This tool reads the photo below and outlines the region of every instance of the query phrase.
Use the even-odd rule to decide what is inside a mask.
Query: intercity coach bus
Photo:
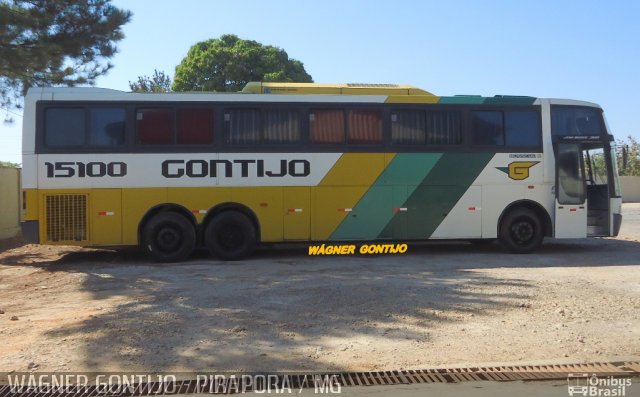
[[[529,253],[540,246],[544,237],[569,238],[617,235],[621,224],[621,198],[616,167],[615,146],[599,106],[588,102],[516,96],[438,96],[411,86],[376,84],[249,83],[240,93],[178,93],[142,94],[95,88],[31,88],[25,99],[23,135],[23,236],[38,243],[108,247],[138,245],[158,261],[184,261],[197,247],[206,247],[214,256],[228,261],[247,257],[258,244],[283,242],[402,241],[433,239],[462,239],[480,242],[498,239],[510,252]]]

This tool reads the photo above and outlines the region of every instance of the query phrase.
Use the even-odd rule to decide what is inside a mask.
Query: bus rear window
[[[126,118],[126,110],[122,108],[92,107],[86,108],[73,108],[48,108],[45,112],[45,145],[49,147],[75,147],[84,146],[88,147],[105,146],[119,146],[125,144]]]
[[[80,146],[85,144],[85,110],[82,108],[48,108],[45,113],[45,142],[46,146],[53,147]]]
[[[602,118],[602,114],[600,110],[595,108],[568,106],[552,106],[551,113],[552,135],[557,136],[602,136],[606,134]]]

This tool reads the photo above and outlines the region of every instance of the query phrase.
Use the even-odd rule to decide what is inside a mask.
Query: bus
[[[439,96],[413,86],[382,84],[251,83],[238,93],[131,93],[99,88],[31,88],[25,98],[23,134],[23,236],[31,242],[99,247],[139,246],[155,260],[169,262],[186,260],[200,246],[224,261],[248,257],[259,244],[290,242],[407,242],[431,239],[459,239],[480,242],[499,240],[508,251],[527,254],[539,248],[544,238],[578,238],[617,235],[621,224],[621,197],[616,166],[615,145],[599,105],[583,101],[502,95],[487,97],[471,95]]]

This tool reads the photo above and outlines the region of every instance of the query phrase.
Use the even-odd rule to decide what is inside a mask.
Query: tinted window
[[[259,111],[252,109],[228,109],[225,113],[225,130],[226,142],[232,144],[254,144],[259,143],[260,139],[259,120]]]
[[[584,179],[580,159],[579,145],[570,145],[560,144],[558,147],[558,155],[556,160],[558,165],[558,180],[559,184],[558,191],[558,202],[561,204],[583,204],[585,199],[584,183]]]
[[[126,110],[119,108],[89,108],[90,118],[89,142],[91,145],[104,146],[124,145],[125,141]]]
[[[381,112],[377,111],[363,110],[355,110],[353,111],[349,111],[348,120],[348,143],[353,144],[378,144],[382,142],[382,119]]]
[[[214,139],[213,128],[213,110],[209,109],[177,109],[177,144],[212,144]]]
[[[506,146],[536,146],[541,144],[541,135],[540,118],[538,112],[534,111],[506,111],[505,116]]]
[[[559,136],[599,136],[605,134],[603,127],[602,115],[600,109],[567,106],[553,106],[551,111],[552,127],[552,134]]]
[[[297,111],[285,110],[266,110],[263,115],[263,137],[264,143],[274,143],[278,144],[295,143],[300,142],[300,123],[299,114]]]
[[[174,122],[173,115],[173,111],[168,109],[138,109],[136,116],[136,127],[138,143],[143,144],[147,144],[164,145],[173,143],[173,126]]]
[[[426,144],[440,145],[459,144],[462,142],[462,118],[460,112],[448,111],[430,111],[426,113]]]
[[[394,111],[391,116],[392,136],[392,143],[407,145],[416,144],[424,144],[426,141],[426,120],[424,111],[414,110],[401,110],[399,111]]]
[[[312,143],[323,144],[341,144],[345,142],[345,119],[343,110],[336,110],[316,109],[311,111],[309,117],[310,139]]]
[[[496,111],[474,111],[472,114],[472,123],[473,143],[480,145],[504,145],[503,124],[503,117],[502,112]]]
[[[45,113],[45,145],[53,147],[76,146],[84,145],[85,141],[85,111],[81,108],[48,108]]]

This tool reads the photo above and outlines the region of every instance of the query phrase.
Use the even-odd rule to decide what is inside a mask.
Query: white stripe
[[[37,186],[42,189],[75,188],[175,187],[250,186],[316,186],[335,164],[342,153],[185,153],[139,154],[45,154],[31,157],[32,164],[37,161]],[[82,162],[86,168],[90,163],[126,163],[127,174],[121,177],[107,176],[79,177],[78,162]],[[231,174],[227,175],[226,163],[214,163],[215,176],[211,175],[210,161],[228,161],[231,166]],[[27,172],[27,182],[24,187],[34,187],[33,172]],[[164,177],[162,173],[164,162],[170,175],[183,175],[173,178]],[[262,177],[258,173],[257,159],[261,161],[264,167]],[[303,177],[305,162],[309,163],[309,174]],[[285,176],[275,176],[280,174],[283,160],[285,161]],[[74,177],[66,177],[68,168],[73,169]],[[193,160],[191,167],[191,177],[187,174],[189,162]],[[51,170],[61,177],[47,177]],[[55,170],[56,164],[64,163],[61,170]],[[100,164],[95,166],[96,172],[100,170]],[[253,162],[243,164],[244,160]],[[178,161],[166,163],[173,160]]]

